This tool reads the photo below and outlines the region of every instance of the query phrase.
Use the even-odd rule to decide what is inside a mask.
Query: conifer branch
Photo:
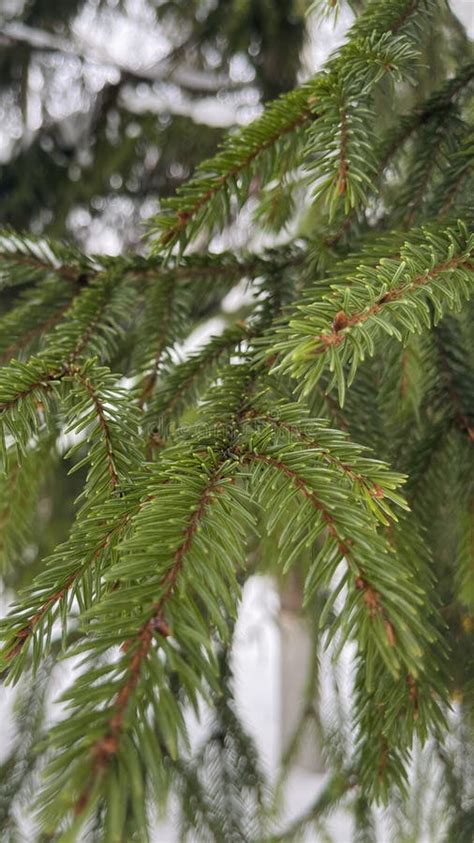
[[[402,117],[381,142],[373,157],[372,170],[372,195],[376,195],[376,191],[381,189],[382,180],[393,159],[400,159],[404,152],[407,144],[413,137],[424,131],[427,137],[420,141],[422,154],[431,150],[431,126],[435,124],[440,131],[448,132],[461,99],[469,92],[474,76],[474,62],[468,62],[463,65],[455,76],[449,79],[423,103],[415,107],[411,113]],[[326,242],[331,248],[335,247],[357,222],[357,208],[353,207],[348,216],[343,216],[335,232],[331,232]],[[465,164],[460,164],[461,168],[459,178],[460,184],[470,168]],[[420,202],[424,197],[424,189],[429,180],[429,176],[419,190]],[[448,197],[446,205],[440,212],[440,216],[448,212],[450,205]],[[407,204],[403,199],[396,203],[404,211]],[[433,157],[430,153],[428,160],[429,167],[434,167]],[[453,200],[457,189],[453,185]],[[443,191],[441,196],[445,197],[447,191]],[[431,214],[435,219],[436,213]]]
[[[384,56],[383,60],[376,44],[379,39],[382,53],[394,45],[396,57],[400,50],[402,63],[413,56],[406,44],[397,43],[397,34],[422,5],[430,6],[421,0],[397,0],[390,12],[386,5],[375,0],[352,28],[348,43],[328,63],[326,76],[321,76],[282,97],[269,106],[262,117],[227,140],[214,158],[200,165],[194,178],[178,190],[178,195],[162,204],[163,212],[155,219],[156,251],[170,250],[179,243],[181,252],[204,224],[222,225],[228,216],[230,198],[232,194],[242,203],[248,191],[253,172],[253,165],[259,162],[259,178],[261,186],[267,179],[265,170],[270,169],[264,162],[270,157],[271,164],[278,154],[289,170],[289,162],[300,163],[301,157],[298,148],[306,135],[305,129],[321,117],[320,99],[329,85],[341,76],[350,58],[358,61],[365,88],[379,80],[384,73],[396,68],[396,58]],[[390,30],[395,43],[391,44],[386,30]]]
[[[110,512],[108,524],[115,517],[115,522],[105,530],[98,541],[94,545],[82,532],[79,519],[68,543],[58,548],[51,559],[46,561],[46,565],[44,570],[25,593],[22,600],[3,623],[2,636],[6,641],[2,658],[8,668],[17,657],[28,649],[32,636],[38,633],[38,628],[43,620],[53,617],[52,610],[58,611],[58,604],[70,599],[72,591],[77,589],[81,579],[88,574],[95,565],[103,566],[112,549],[120,540],[134,517],[146,501],[132,502],[120,505],[120,510],[126,507],[124,512],[115,513],[113,508]],[[61,570],[61,577],[50,585],[50,570]],[[101,504],[93,514],[97,516],[103,516],[106,506]],[[28,608],[34,604],[33,612]]]
[[[183,362],[177,365],[171,370],[158,391],[148,413],[149,418],[154,427],[151,434],[152,440],[157,444],[162,444],[163,436],[170,419],[178,415],[180,408],[186,400],[186,396],[194,397],[200,381],[203,375],[210,379],[214,370],[214,366],[223,356],[233,352],[243,341],[251,339],[254,335],[253,327],[243,324],[237,324],[225,330],[221,335],[211,339],[204,348]]]
[[[409,283],[390,290],[377,300],[368,308],[362,311],[347,314],[342,311],[337,313],[331,331],[320,335],[316,340],[317,348],[315,354],[324,353],[329,346],[337,346],[344,342],[347,336],[345,329],[360,325],[379,313],[384,306],[398,300],[415,291],[421,286],[436,278],[441,274],[451,270],[462,269],[474,270],[474,263],[470,260],[454,258],[440,263],[427,272],[421,273],[412,278]]]
[[[111,704],[106,716],[107,732],[91,747],[91,773],[85,790],[81,793],[74,806],[75,814],[81,814],[87,806],[96,778],[104,774],[118,750],[126,714],[131,698],[137,687],[140,680],[143,662],[147,659],[155,634],[168,638],[171,632],[164,614],[168,602],[174,594],[177,581],[192,543],[206,511],[219,491],[222,480],[221,468],[225,459],[217,463],[210,474],[182,533],[182,539],[174,554],[172,565],[160,582],[161,596],[153,606],[148,618],[138,631],[133,639],[128,639],[122,648],[127,654],[131,653],[125,673],[124,681]]]
[[[32,616],[25,625],[20,628],[15,634],[13,641],[10,647],[6,652],[4,658],[7,664],[19,655],[35,631],[37,626],[43,619],[52,607],[66,596],[70,587],[75,579],[75,575],[71,573],[62,586],[56,590]]]
[[[7,757],[0,767],[0,833],[7,839],[14,839],[22,836],[19,813],[22,803],[28,796],[33,784],[33,774],[38,774],[40,764],[36,745],[44,736],[44,714],[51,671],[51,661],[46,660],[37,674],[19,693],[14,710],[15,735]]]
[[[172,313],[172,295],[173,291],[172,288],[166,299],[166,307],[162,318],[163,322],[154,357],[151,370],[142,383],[138,404],[141,409],[145,403],[152,393],[155,387],[163,355],[167,345],[167,336]]]
[[[112,445],[112,439],[109,422],[107,416],[104,405],[99,396],[90,378],[84,375],[79,366],[70,366],[67,370],[67,374],[71,376],[78,381],[85,390],[94,408],[97,419],[103,435],[106,455],[108,472],[110,477],[110,484],[112,492],[119,485],[119,477],[115,463],[114,452]]]
[[[453,209],[459,199],[463,202],[462,191],[463,185],[467,194],[474,176],[474,154],[473,150],[474,140],[472,129],[468,129],[465,136],[461,141],[459,147],[453,155],[446,168],[443,179],[436,187],[433,198],[429,205],[430,214],[437,214],[441,218],[453,214]]]
[[[378,174],[382,174],[392,159],[419,129],[425,126],[432,118],[441,118],[448,121],[453,106],[469,87],[474,79],[474,62],[469,62],[462,66],[456,76],[446,81],[443,86],[432,95],[428,100],[405,117],[381,144],[380,160],[378,166]]]
[[[159,597],[146,613],[144,621],[138,630],[126,638],[126,644],[122,647],[123,657],[123,680],[118,683],[114,700],[101,716],[105,735],[91,746],[92,775],[74,803],[76,812],[80,816],[88,805],[94,786],[94,782],[102,779],[118,748],[119,743],[127,737],[122,735],[125,727],[124,720],[132,696],[140,680],[144,662],[149,658],[153,636],[158,632],[165,641],[170,630],[163,612],[173,596],[178,577],[183,569],[184,563],[191,550],[201,523],[208,508],[225,488],[230,479],[227,455],[225,451],[209,468],[193,507],[180,531],[180,540],[172,555],[171,563],[155,587],[159,589]],[[173,634],[180,636],[180,632],[176,629]],[[238,465],[234,462],[233,473]],[[114,592],[114,603],[118,594]],[[130,619],[135,623],[135,617]],[[160,694],[165,694],[164,688]],[[118,571],[120,577],[120,565]]]
[[[343,285],[333,285],[333,292],[323,295],[317,303],[299,305],[300,316],[290,319],[289,328],[280,330],[281,334],[290,336],[273,346],[272,350],[278,354],[285,353],[274,366],[274,371],[287,371],[303,381],[302,390],[307,394],[318,381],[327,365],[334,374],[332,384],[337,383],[340,403],[344,402],[346,377],[342,368],[346,362],[351,362],[348,383],[352,382],[358,367],[365,355],[374,353],[374,337],[380,329],[401,341],[411,332],[420,332],[439,319],[447,308],[460,307],[462,299],[469,297],[471,285],[474,281],[473,241],[466,228],[461,226],[438,230],[422,229],[422,235],[401,247],[399,260],[381,259],[375,268],[360,266],[356,275]],[[434,307],[434,317],[428,306],[428,302]]]
[[[88,282],[90,273],[95,273],[97,269],[94,259],[87,256],[72,246],[27,234],[20,234],[4,229],[0,234],[0,279],[5,285],[29,282],[42,278],[46,275],[52,274],[65,280],[81,286]]]
[[[321,513],[327,532],[337,545],[341,560],[345,559],[351,572],[355,589],[363,593],[363,600],[370,618],[379,616],[383,621],[389,647],[396,647],[396,637],[394,628],[381,599],[381,595],[370,583],[360,563],[360,559],[353,559],[353,551],[347,540],[340,534],[336,520],[329,510],[301,476],[282,461],[266,454],[252,453],[244,456],[245,461],[261,462],[272,467],[289,479],[303,496],[307,499],[315,510]]]
[[[292,439],[303,443],[316,451],[328,465],[335,466],[350,482],[353,486],[367,489],[370,496],[376,501],[384,497],[385,493],[379,483],[375,482],[368,475],[363,475],[361,471],[345,463],[337,455],[319,442],[313,436],[308,434],[296,424],[291,424],[280,417],[267,412],[262,412],[257,409],[247,410],[246,417],[256,422],[261,421],[289,434]]]
[[[134,254],[90,256],[67,244],[47,238],[0,230],[0,280],[6,284],[29,284],[33,282],[44,282],[45,278],[51,276],[74,282],[79,289],[88,285],[101,273],[116,273],[117,277],[125,276],[136,281],[145,279],[151,281],[173,279],[183,282],[231,280],[246,277],[253,278],[274,269],[277,262],[283,267],[298,264],[304,261],[305,255],[302,249],[286,247],[268,250],[268,254],[263,255],[250,253],[238,256],[230,252],[203,255],[195,254],[167,262],[160,255],[144,256]]]
[[[49,330],[61,321],[63,317],[69,310],[72,302],[68,301],[60,306],[58,310],[47,318],[42,323],[38,324],[22,335],[18,342],[9,344],[3,351],[0,357],[0,364],[7,363],[14,355],[28,347],[33,340],[49,332]]]
[[[194,223],[196,218],[205,211],[210,202],[223,191],[228,188],[264,153],[272,149],[276,144],[303,127],[314,117],[311,95],[306,90],[293,93],[285,99],[284,108],[279,101],[273,106],[273,110],[262,118],[264,131],[269,125],[274,128],[270,133],[262,132],[262,137],[255,126],[252,132],[243,130],[239,137],[241,149],[245,150],[229,168],[225,166],[227,156],[225,147],[220,156],[209,161],[209,172],[201,165],[196,187],[191,183],[182,200],[168,200],[165,207],[173,212],[176,205],[177,209],[172,217],[159,217],[156,222],[164,231],[158,242],[158,248],[171,248]],[[202,194],[198,193],[197,188],[200,180],[208,187]],[[215,175],[213,171],[218,171],[224,169],[223,175]],[[188,192],[191,199],[185,201]],[[196,198],[192,198],[193,194],[197,194]]]
[[[23,551],[32,532],[32,526],[35,520],[38,499],[44,480],[49,477],[52,468],[56,461],[56,455],[53,448],[54,436],[47,432],[29,447],[25,455],[19,458],[14,446],[8,448],[5,459],[5,474],[0,483],[0,568],[7,574],[13,570],[18,562],[22,563]]]
[[[455,369],[446,351],[440,331],[435,331],[435,345],[441,366],[442,376],[450,401],[451,401],[454,415],[454,420],[459,429],[464,432],[470,442],[474,442],[474,417],[470,419],[463,406],[458,388],[456,384],[454,375]]]
[[[68,266],[58,266],[54,264],[48,263],[40,258],[32,255],[14,254],[7,252],[0,252],[0,260],[8,263],[7,267],[3,269],[4,273],[13,267],[24,267],[41,273],[52,273],[68,281],[84,283],[84,276],[80,271]]]
[[[47,369],[43,368],[35,379],[30,376],[27,383],[20,390],[16,390],[8,399],[0,402],[0,414],[4,414],[20,405],[23,400],[31,396],[35,391],[40,389],[45,391],[51,388],[51,385],[65,375],[65,372],[58,368]],[[14,373],[20,375],[22,374],[26,375],[25,367],[20,368],[18,364],[15,366],[19,371]]]

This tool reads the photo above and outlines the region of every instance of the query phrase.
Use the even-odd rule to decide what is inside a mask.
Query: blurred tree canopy
[[[0,224],[59,236],[80,234],[81,223],[106,215],[127,245],[136,238],[136,225],[151,212],[158,197],[169,195],[188,177],[198,162],[213,153],[227,124],[254,116],[264,101],[292,88],[296,83],[305,33],[305,3],[297,0],[273,0],[205,2],[101,2],[77,0],[40,0],[6,3],[0,17],[0,107],[3,119],[3,163],[0,173]]]

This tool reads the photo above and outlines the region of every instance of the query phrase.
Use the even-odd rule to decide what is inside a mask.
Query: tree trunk
[[[300,722],[305,708],[318,713],[317,685],[309,694],[308,681],[318,666],[311,661],[315,659],[312,627],[302,612],[302,587],[296,575],[286,584],[281,596],[281,605],[279,621],[281,645],[281,742],[282,756],[287,751],[296,729]],[[294,760],[295,764],[309,771],[316,773],[323,772],[321,750],[315,716],[310,715],[307,719]]]

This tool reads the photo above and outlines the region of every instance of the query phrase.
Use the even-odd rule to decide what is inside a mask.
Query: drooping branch
[[[19,628],[15,632],[3,657],[4,661],[8,666],[28,646],[40,623],[60,602],[66,599],[77,582],[110,546],[113,541],[117,541],[123,534],[133,518],[143,504],[138,503],[120,517],[116,524],[109,528],[100,540],[86,556],[84,560],[78,563],[77,567],[72,571],[45,596],[41,595],[41,600],[38,606],[27,620],[22,622]]]
[[[250,452],[243,455],[243,460],[249,462],[255,461],[271,466],[277,471],[288,478],[297,489],[310,503],[313,508],[321,513],[327,531],[336,544],[342,559],[347,563],[352,575],[355,589],[362,592],[364,602],[370,617],[380,616],[383,622],[389,646],[394,647],[396,643],[395,630],[384,605],[380,594],[370,583],[369,579],[361,567],[359,560],[353,559],[353,551],[350,543],[344,538],[340,534],[336,520],[314,491],[307,483],[303,477],[280,460],[267,454]]]
[[[131,653],[125,674],[124,681],[110,706],[107,722],[107,732],[91,747],[91,773],[86,787],[76,801],[74,809],[77,814],[82,813],[87,806],[96,779],[104,774],[119,748],[121,735],[124,727],[124,720],[133,694],[139,683],[143,664],[148,655],[156,632],[166,638],[171,632],[164,615],[166,605],[173,595],[188,552],[192,545],[196,533],[208,508],[212,503],[220,488],[222,462],[216,465],[198,499],[182,532],[182,539],[174,554],[172,565],[161,581],[162,594],[152,608],[148,620],[142,625],[133,639],[128,639],[121,647],[127,653]]]
[[[110,484],[112,492],[117,487],[120,481],[115,463],[114,450],[112,444],[112,439],[109,422],[107,416],[104,405],[95,388],[90,378],[84,375],[80,367],[76,366],[70,366],[66,372],[76,379],[86,391],[94,408],[97,417],[98,423],[102,431],[110,479]]]
[[[247,412],[246,417],[255,421],[261,421],[266,422],[278,429],[289,433],[291,437],[304,443],[317,452],[327,464],[334,466],[353,484],[366,488],[373,499],[379,499],[384,497],[384,492],[380,485],[355,470],[346,464],[328,449],[322,446],[311,436],[307,434],[299,426],[288,423],[277,416],[254,409]]]

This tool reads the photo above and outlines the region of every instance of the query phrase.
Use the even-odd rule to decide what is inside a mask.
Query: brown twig
[[[316,339],[318,346],[313,352],[313,354],[325,353],[329,347],[341,345],[347,337],[344,330],[364,323],[373,316],[379,313],[385,304],[400,300],[405,294],[410,293],[445,271],[452,269],[465,267],[473,271],[474,265],[464,257],[458,259],[454,258],[439,264],[428,272],[416,276],[410,283],[391,290],[386,293],[372,305],[366,309],[352,314],[345,314],[342,320],[342,312],[338,313],[339,320],[334,322],[331,331],[320,334]]]

